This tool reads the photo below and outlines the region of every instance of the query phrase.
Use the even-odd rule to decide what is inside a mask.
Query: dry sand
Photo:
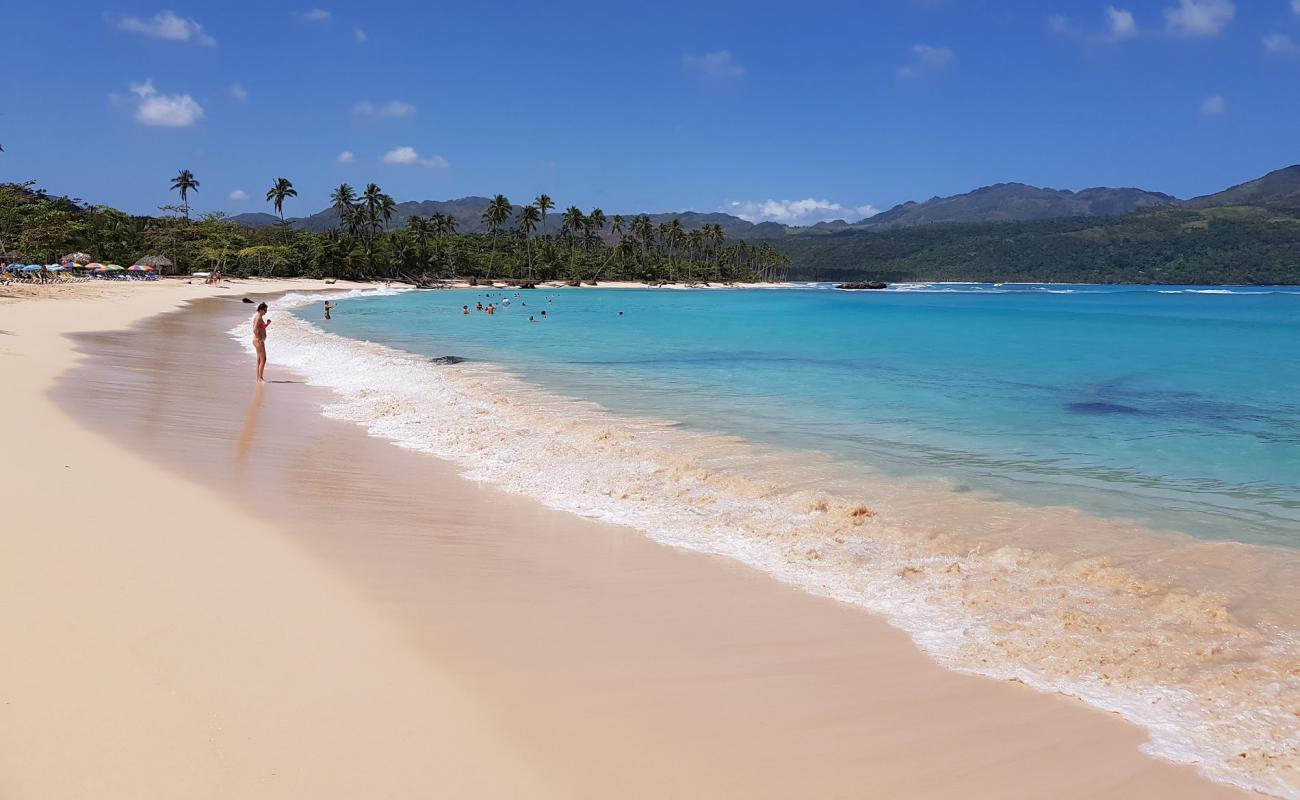
[[[226,301],[202,301],[181,314],[147,317],[215,290],[178,282],[99,288],[111,297],[0,303],[0,381],[8,414],[3,462],[9,490],[0,510],[0,798],[280,797],[739,797],[1206,798],[1250,796],[1140,754],[1141,730],[1063,697],[946,671],[929,661],[901,634],[861,610],[805,595],[732,562],[664,548],[629,530],[573,517],[459,478],[441,462],[369,439],[359,429],[317,415],[323,391],[291,382],[251,388],[251,363],[223,333],[249,307]],[[141,319],[136,330],[76,338],[92,361],[80,364],[69,332],[117,331]],[[285,289],[269,283],[232,287],[237,293]]]

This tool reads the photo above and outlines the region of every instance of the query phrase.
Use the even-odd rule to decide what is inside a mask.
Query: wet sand
[[[58,380],[52,395],[65,413],[110,442],[103,447],[123,464],[150,463],[135,489],[107,493],[117,509],[62,508],[46,529],[72,524],[80,513],[101,550],[120,531],[129,549],[101,553],[104,570],[137,559],[180,572],[149,595],[159,610],[190,594],[273,621],[291,645],[304,627],[320,633],[319,652],[296,652],[270,639],[229,642],[234,652],[216,648],[209,621],[179,616],[153,632],[186,658],[150,670],[163,681],[181,684],[197,669],[216,681],[253,674],[265,697],[237,682],[220,692],[133,698],[103,685],[105,705],[130,708],[135,700],[162,706],[181,734],[204,730],[211,748],[275,726],[278,735],[301,742],[283,757],[284,772],[311,775],[315,796],[356,796],[355,785],[329,777],[380,772],[398,797],[441,790],[458,796],[679,797],[1251,797],[1140,753],[1141,730],[1067,698],[943,670],[919,652],[904,635],[859,609],[808,596],[729,560],[668,549],[631,530],[581,519],[458,477],[448,464],[370,438],[354,426],[319,416],[324,393],[270,367],[268,386],[253,388],[249,360],[223,333],[249,309],[229,300],[204,300],[177,314],[152,317],[131,330],[76,336],[84,363]],[[183,796],[248,794],[249,776],[191,759],[192,770],[153,782]],[[323,719],[286,699],[306,694],[328,707],[340,696],[366,701],[378,674],[388,695],[408,699],[418,721],[375,725],[370,702],[341,706]],[[303,574],[344,582],[366,614],[344,615],[303,592]],[[28,586],[97,605],[105,595],[86,594],[58,559],[42,563],[49,586]],[[144,747],[155,737],[128,718],[84,727]],[[14,796],[59,796],[8,776],[27,765],[1,762],[0,785],[29,789]],[[174,527],[154,523],[156,506],[183,517],[184,548]],[[218,727],[201,724],[200,708],[229,701]],[[91,664],[72,663],[56,679],[75,681],[95,673]],[[73,745],[59,752],[64,769],[77,773],[83,753]],[[443,754],[444,775],[418,768],[422,754]],[[64,439],[90,438],[65,418]],[[373,645],[371,627],[400,640]],[[19,714],[0,743],[22,734]],[[267,562],[267,549],[288,551]]]

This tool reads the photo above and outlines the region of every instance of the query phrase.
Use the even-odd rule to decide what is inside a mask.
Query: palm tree
[[[170,188],[175,191],[179,191],[184,214],[187,221],[189,220],[189,214],[188,193],[191,191],[197,191],[199,183],[194,177],[193,173],[187,169],[182,169],[173,180]]]
[[[606,221],[606,217],[602,209],[596,207],[587,217],[585,221],[585,226],[588,231],[594,231],[598,232],[604,229]]]
[[[383,222],[383,225],[386,231],[389,222],[395,213],[396,204],[393,198],[385,193],[380,194],[378,210],[379,215]]]
[[[634,218],[632,225],[632,230],[640,240],[642,255],[642,264],[644,265],[648,256],[648,248],[654,236],[654,226],[652,221],[648,215],[642,214]]]
[[[612,234],[620,240],[624,231],[625,220],[623,216],[616,214],[611,219],[611,224],[610,229]]]
[[[497,235],[501,226],[508,220],[514,208],[503,194],[497,194],[489,203],[481,218],[488,226],[492,234],[492,252],[490,260],[490,270],[494,270],[494,263],[497,244]]]
[[[377,184],[370,182],[366,187],[361,196],[362,206],[365,211],[366,226],[368,230],[368,238],[373,238],[374,233],[379,229],[380,225],[379,221],[385,195]]]
[[[544,237],[546,234],[546,224],[547,212],[555,207],[552,199],[549,195],[542,193],[537,196],[533,204],[540,211],[543,233]]]
[[[516,218],[516,225],[524,237],[526,245],[528,276],[531,281],[533,276],[530,233],[535,229],[540,218],[539,207],[534,204],[521,207]]]
[[[571,271],[576,268],[576,241],[575,234],[585,226],[585,218],[582,211],[575,206],[570,206],[563,214],[562,230],[570,241],[571,249],[571,260],[570,267]]]
[[[274,208],[280,217],[280,223],[285,235],[286,245],[288,241],[287,226],[283,211],[283,203],[286,198],[298,196],[296,190],[288,179],[279,176],[266,194],[266,200],[273,203]]]
[[[338,213],[340,222],[342,222],[347,212],[353,205],[357,198],[353,189],[348,183],[341,183],[330,196],[332,206]]]

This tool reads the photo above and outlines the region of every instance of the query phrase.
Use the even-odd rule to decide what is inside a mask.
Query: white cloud
[[[1178,0],[1179,6],[1165,9],[1166,28],[1169,32],[1179,35],[1193,37],[1217,36],[1235,17],[1235,6],[1233,0]]]
[[[806,225],[818,222],[839,219],[855,222],[880,212],[868,203],[858,207],[848,206],[822,199],[807,198],[800,200],[733,201],[727,204],[725,211],[748,221],[756,223],[770,221],[790,225]]]
[[[215,46],[216,40],[204,31],[202,25],[193,19],[180,17],[167,9],[150,18],[126,17],[119,22],[117,27],[122,30],[164,40],[183,41],[193,40],[202,46]]]
[[[954,53],[951,49],[923,44],[918,44],[911,47],[912,62],[896,70],[900,78],[918,78],[941,69],[953,61]]]
[[[1113,6],[1108,6],[1105,10],[1109,40],[1116,41],[1137,36],[1138,28],[1134,15],[1128,10],[1118,9]]]
[[[360,26],[354,26],[353,32],[357,41],[363,43],[367,41],[368,37],[365,31]]]
[[[353,163],[355,159],[354,152],[347,150],[345,150],[340,152],[336,158],[337,163]]]
[[[317,8],[302,12],[298,12],[297,17],[302,21],[312,23],[329,23],[332,19],[332,12]]]
[[[747,73],[747,69],[735,61],[731,51],[722,50],[701,55],[683,55],[682,62],[685,69],[715,80],[722,80],[742,77]]]
[[[382,156],[382,161],[387,164],[400,165],[415,165],[429,167],[445,168],[451,166],[442,156],[434,155],[423,159],[414,148],[409,146],[398,146],[389,151]]]
[[[130,84],[130,91],[139,98],[136,107],[135,120],[143,125],[167,127],[190,127],[203,118],[204,112],[202,106],[189,95],[160,95],[150,79],[138,84]]]
[[[245,200],[248,198],[248,194],[244,190],[237,189],[229,193],[229,198],[231,201],[240,202]]]
[[[1291,4],[1293,12],[1298,15],[1300,15],[1300,0],[1292,0]]]
[[[238,82],[231,84],[228,90],[229,97],[241,102],[246,101],[248,97],[248,93]]]
[[[1262,37],[1262,43],[1264,48],[1267,53],[1278,55],[1296,55],[1300,54],[1300,47],[1296,43],[1289,35],[1281,34],[1270,34]],[[1300,0],[1295,0],[1296,3],[1300,4]]]
[[[397,100],[393,100],[379,106],[367,101],[356,104],[353,108],[354,115],[361,116],[375,116],[387,118],[402,118],[413,116],[416,112],[416,107],[412,104]]]
[[[1222,95],[1217,94],[1207,97],[1202,101],[1200,109],[1202,114],[1213,116],[1221,115],[1225,114],[1227,110],[1225,98]]]

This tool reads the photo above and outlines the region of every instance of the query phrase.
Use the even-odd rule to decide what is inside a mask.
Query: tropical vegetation
[[[273,228],[247,228],[216,212],[191,219],[190,195],[200,186],[192,171],[182,169],[169,185],[180,195],[181,204],[160,206],[158,215],[138,215],[64,196],[51,196],[31,182],[0,184],[0,253],[12,259],[48,263],[71,251],[83,251],[102,261],[128,263],[147,253],[166,255],[180,271],[213,270],[229,275],[320,276],[428,281],[450,278],[587,281],[621,279],[651,281],[724,282],[779,278],[790,262],[768,243],[730,242],[717,224],[688,232],[678,220],[655,225],[648,216],[608,218],[601,209],[566,208],[558,234],[546,232],[547,212],[556,206],[545,193],[520,207],[500,193],[490,200],[482,216],[487,233],[458,231],[456,219],[447,213],[408,217],[400,228],[390,226],[397,203],[373,182],[359,192],[345,182],[332,191],[330,201],[340,223],[324,233],[296,230],[284,220],[284,202],[298,195],[290,179],[277,176],[265,196],[280,219]]]

